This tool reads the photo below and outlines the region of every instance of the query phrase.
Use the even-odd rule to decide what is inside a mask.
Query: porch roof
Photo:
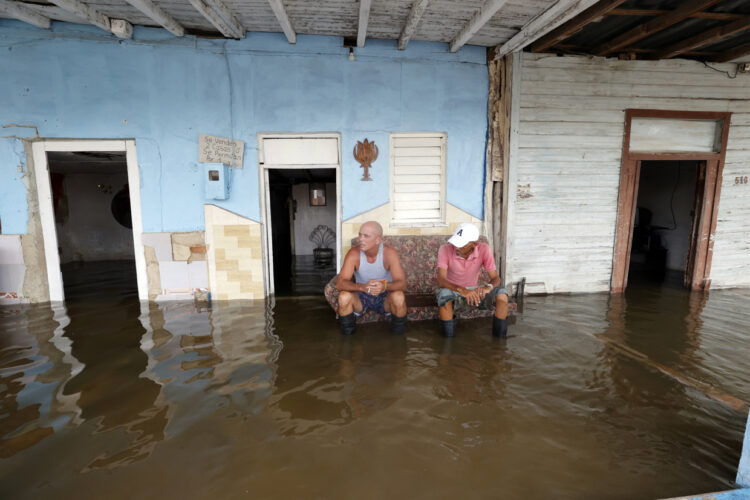
[[[453,53],[466,44],[493,48],[491,55],[497,57],[519,50],[612,56],[630,59],[658,59],[684,57],[716,62],[750,60],[750,2],[744,0],[274,0],[0,0],[0,17],[15,18],[49,30],[51,21],[93,24],[120,38],[131,38],[133,25],[163,27],[176,36],[192,35],[235,39],[244,38],[247,32],[283,32],[290,43],[295,43],[297,34],[343,36],[345,44],[355,47],[364,45],[367,38],[396,39],[400,49],[405,49],[411,39],[449,43]]]

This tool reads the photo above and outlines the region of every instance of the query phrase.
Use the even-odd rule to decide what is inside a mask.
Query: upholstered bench
[[[406,298],[408,320],[415,321],[439,318],[435,294],[437,287],[437,256],[440,246],[447,242],[448,236],[442,235],[435,236],[400,235],[396,236],[383,236],[383,242],[398,251],[407,280]],[[335,312],[338,308],[338,291],[335,287],[338,274],[325,287],[324,292],[326,299]],[[457,318],[468,318],[489,317],[493,315],[493,311],[473,309],[457,312]],[[358,323],[363,323],[383,320],[385,317],[369,310],[362,316],[358,318]],[[480,285],[489,283],[489,277],[483,269],[478,280]],[[515,310],[515,304],[511,303],[509,307],[509,312]],[[352,246],[357,246],[357,239],[352,239]],[[480,241],[487,242],[484,238],[480,236]]]

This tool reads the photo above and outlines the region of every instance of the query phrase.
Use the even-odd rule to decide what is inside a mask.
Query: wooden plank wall
[[[528,293],[581,292],[608,291],[610,284],[625,114],[627,108],[733,112],[724,171],[711,275],[712,287],[750,286],[750,184],[735,184],[735,177],[750,175],[750,75],[740,74],[735,78],[697,62],[682,60],[646,61],[621,61],[612,59],[523,53],[520,88],[513,91],[520,103],[517,157],[510,162],[517,174],[512,201],[513,251],[509,256],[507,276],[511,283],[526,277]],[[735,74],[734,64],[713,64],[717,69]]]

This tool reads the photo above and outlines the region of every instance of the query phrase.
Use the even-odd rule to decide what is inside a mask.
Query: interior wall
[[[690,241],[690,233],[692,221],[692,213],[698,169],[698,163],[694,161],[654,161],[656,162],[642,162],[637,205],[651,210],[653,217],[650,225],[668,228],[660,231],[663,246],[667,248],[667,268],[675,270],[685,270]],[[674,220],[671,213],[674,212]]]
[[[295,255],[312,255],[315,245],[309,239],[310,233],[320,224],[326,225],[336,232],[336,183],[326,183],[326,206],[311,206],[309,196],[309,184],[298,184],[293,186],[293,196],[297,203],[297,210],[294,223]],[[335,248],[335,240],[330,248]]]
[[[61,249],[60,262],[65,263],[77,261],[126,260],[134,258],[132,230],[119,224],[112,214],[111,208],[112,198],[129,182],[124,167],[122,172],[102,174],[90,173],[64,173],[63,184],[64,192],[56,211],[56,224],[58,239],[58,245]],[[99,189],[98,185],[105,186],[107,193]]]

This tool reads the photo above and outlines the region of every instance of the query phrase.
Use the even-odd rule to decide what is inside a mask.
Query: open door
[[[689,112],[650,110],[627,110],[622,161],[611,287],[611,293],[622,293],[627,286],[638,206],[639,187],[644,162],[698,162],[698,175],[695,186],[690,235],[684,280],[685,286],[695,290],[708,289],[710,285],[710,271],[720,192],[722,172],[730,123],[731,113]]]

